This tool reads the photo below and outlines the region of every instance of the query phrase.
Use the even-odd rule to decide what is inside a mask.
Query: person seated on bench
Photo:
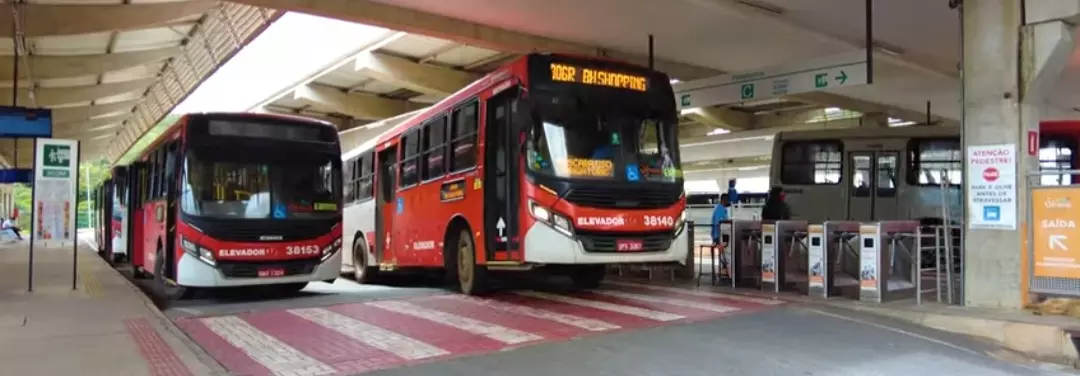
[[[13,217],[5,218],[0,226],[0,229],[12,232],[18,240],[23,240],[21,235],[20,230],[15,224],[17,218]]]

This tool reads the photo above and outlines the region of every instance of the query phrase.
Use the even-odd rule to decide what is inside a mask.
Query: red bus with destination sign
[[[332,124],[305,118],[243,113],[185,114],[130,165],[116,168],[124,176],[113,176],[100,191],[113,193],[115,202],[124,204],[105,207],[120,212],[103,215],[118,218],[113,223],[98,221],[103,227],[122,222],[126,228],[111,231],[127,241],[124,245],[109,244],[114,250],[125,249],[136,277],[153,277],[160,292],[168,298],[184,298],[203,288],[268,285],[285,290],[299,290],[312,281],[334,281],[341,271],[342,213],[341,151],[337,130]]]
[[[398,125],[376,139],[343,155],[345,180],[345,251],[343,266],[361,281],[402,268],[437,268],[445,270],[465,294],[484,293],[489,271],[545,268],[569,275],[578,286],[591,287],[601,282],[607,263],[684,263],[689,241],[684,227],[685,201],[678,143],[678,117],[669,77],[657,71],[615,61],[534,52],[510,63]]]

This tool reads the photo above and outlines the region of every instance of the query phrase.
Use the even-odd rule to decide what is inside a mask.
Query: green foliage
[[[162,134],[171,128],[172,125],[178,120],[181,115],[175,114],[170,114],[165,117],[149,130],[130,148],[128,152],[121,157],[117,163],[119,165],[125,165],[129,163],[137,157],[141,153],[155,140]]]
[[[77,217],[76,221],[78,228],[90,227],[90,216],[86,209],[94,207],[92,191],[98,187],[110,174],[110,166],[107,160],[101,159],[96,161],[82,162],[79,166],[79,185],[77,195]],[[15,203],[19,210],[20,214],[18,225],[23,228],[29,228],[30,224],[32,201],[32,192],[30,186],[25,184],[16,184],[14,192]],[[91,191],[90,201],[87,200],[87,188]],[[5,216],[12,213],[4,213]]]

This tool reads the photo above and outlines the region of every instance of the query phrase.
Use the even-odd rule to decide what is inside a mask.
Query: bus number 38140
[[[674,226],[675,221],[673,216],[657,216],[645,215],[644,218],[644,223],[646,226],[653,227],[665,226],[666,227]]]

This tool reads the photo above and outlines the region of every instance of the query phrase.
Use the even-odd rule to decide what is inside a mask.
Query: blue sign
[[[396,201],[396,214],[400,214],[404,211],[405,205],[404,201],[402,197],[398,197]]]
[[[287,217],[287,209],[285,205],[281,203],[274,204],[273,213],[273,217],[277,219],[283,219]]]
[[[1001,210],[1000,206],[983,206],[983,221],[1001,221]]]
[[[35,137],[52,138],[52,113],[50,109],[31,109],[19,107],[0,106],[0,137],[26,137],[31,138]]]
[[[636,164],[630,164],[626,166],[626,176],[629,181],[640,181],[640,167]]]
[[[33,169],[0,169],[0,183],[31,183],[33,176]]]

